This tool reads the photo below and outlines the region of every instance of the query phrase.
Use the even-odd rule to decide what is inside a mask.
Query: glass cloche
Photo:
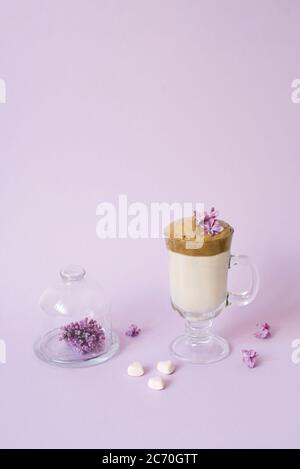
[[[60,282],[56,285],[45,290],[40,299],[40,307],[42,311],[42,333],[35,345],[35,352],[40,359],[55,365],[71,367],[77,367],[95,365],[107,360],[115,354],[119,347],[118,336],[112,331],[109,313],[109,305],[102,287],[95,282],[86,278],[86,272],[81,266],[71,265],[62,269],[60,273]]]

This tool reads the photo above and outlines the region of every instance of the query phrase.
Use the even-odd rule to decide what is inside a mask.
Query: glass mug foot
[[[227,357],[230,352],[230,348],[228,342],[224,339],[211,333],[212,320],[197,320],[186,320],[185,325],[185,334],[174,339],[170,345],[170,350],[174,357],[180,360],[194,364],[207,364],[219,361]]]
[[[216,335],[210,335],[205,341],[201,341],[197,343],[191,341],[186,335],[182,335],[173,340],[170,345],[170,350],[173,356],[178,359],[193,364],[210,364],[221,360],[227,357],[230,352],[230,346],[226,340]]]

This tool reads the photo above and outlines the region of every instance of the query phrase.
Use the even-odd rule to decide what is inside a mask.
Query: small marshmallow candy
[[[128,375],[134,377],[139,377],[143,375],[144,375],[144,370],[140,362],[135,361],[128,366],[127,371]]]
[[[149,377],[148,384],[149,388],[153,389],[154,390],[161,390],[165,388],[165,384],[163,380],[160,376],[154,376],[150,378]]]
[[[171,374],[175,371],[175,367],[174,363],[170,360],[166,360],[168,361],[161,361],[157,363],[157,370],[162,373],[167,375]]]

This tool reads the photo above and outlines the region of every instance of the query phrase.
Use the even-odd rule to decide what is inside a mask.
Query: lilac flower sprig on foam
[[[245,365],[246,365],[250,368],[254,368],[256,365],[256,360],[258,357],[258,355],[256,351],[252,349],[249,350],[245,349],[241,349],[242,359]]]
[[[255,337],[263,339],[269,338],[271,335],[270,329],[270,325],[268,323],[265,323],[261,324],[256,324],[257,330],[254,335],[255,335]]]
[[[61,330],[62,332],[58,340],[64,341],[75,351],[81,354],[100,352],[103,349],[105,341],[105,334],[102,326],[95,320],[87,317],[82,320],[78,322],[73,322],[62,327]]]
[[[224,228],[223,227],[217,219],[219,212],[216,211],[214,207],[212,207],[210,213],[205,212],[204,221],[204,232],[210,235],[211,236],[213,236],[222,232]]]
[[[204,214],[204,218],[200,218],[194,211],[194,215],[196,219],[196,225],[199,226],[203,226],[204,230],[205,233],[211,236],[221,233],[224,229],[223,227],[217,219],[217,217],[219,213],[220,212],[216,211],[214,207],[212,207],[210,213],[205,212]]]
[[[135,337],[139,335],[141,331],[141,329],[135,324],[131,324],[125,333],[126,336]]]

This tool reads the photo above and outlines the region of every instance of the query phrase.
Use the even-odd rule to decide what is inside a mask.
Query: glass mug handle
[[[239,306],[243,306],[251,303],[255,298],[257,294],[259,286],[259,275],[257,269],[253,263],[251,262],[249,257],[245,255],[231,255],[229,262],[229,269],[235,266],[247,266],[251,273],[251,284],[248,290],[238,293],[228,292],[226,305],[234,304]]]

